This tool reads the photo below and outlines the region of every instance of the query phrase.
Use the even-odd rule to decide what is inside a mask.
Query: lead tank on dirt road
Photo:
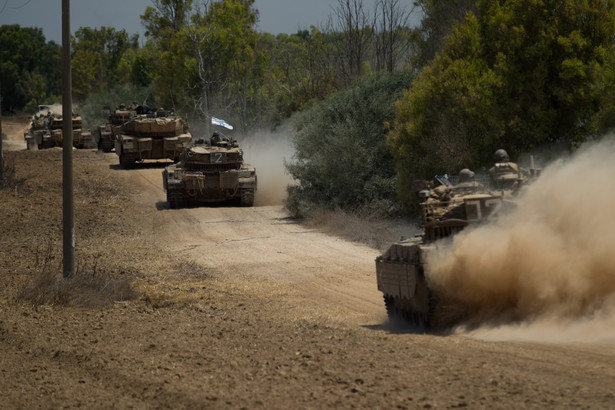
[[[437,292],[429,287],[429,270],[425,263],[426,256],[441,240],[452,236],[469,226],[479,224],[495,218],[506,208],[513,207],[521,187],[538,175],[538,171],[532,169],[529,173],[510,162],[506,156],[505,161],[497,162],[488,175],[482,178],[481,184],[470,170],[463,170],[458,177],[439,176],[435,178],[438,186],[429,181],[417,181],[412,188],[419,193],[420,201],[422,234],[408,239],[402,238],[376,259],[376,268],[378,289],[383,292],[386,309],[390,319],[396,320],[402,319],[421,329],[431,329],[449,325],[454,319],[454,312],[447,312],[440,304]]]
[[[235,140],[215,133],[209,141],[199,140],[192,146],[186,148],[178,163],[167,166],[163,172],[163,186],[166,192],[169,208],[178,208],[189,202],[197,202],[208,203],[228,201],[234,201],[243,206],[252,206],[257,185],[257,180],[255,168],[249,164],[244,164],[242,151]]]
[[[169,159],[175,162],[179,160],[180,155],[191,142],[192,137],[188,130],[188,124],[181,117],[174,115],[172,111],[168,112],[162,109],[152,110],[144,106],[139,106],[136,110],[138,114],[114,130],[116,155],[118,155],[120,164],[126,169],[133,168],[136,162],[152,159]]]

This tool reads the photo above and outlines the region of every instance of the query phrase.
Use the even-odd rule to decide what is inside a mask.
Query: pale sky
[[[338,4],[338,0],[255,0],[254,7],[259,10],[260,18],[257,30],[274,34],[283,33],[295,33],[300,29],[305,29],[312,25],[323,26]],[[71,32],[84,25],[94,28],[104,26],[125,29],[129,34],[139,34],[142,41],[144,41],[144,29],[139,18],[148,5],[152,5],[151,0],[72,0],[70,6]],[[0,25],[9,24],[18,24],[23,27],[41,27],[47,40],[52,40],[59,44],[61,43],[61,0],[0,0]],[[376,0],[362,0],[366,11],[372,12]],[[412,0],[401,1],[411,8]]]

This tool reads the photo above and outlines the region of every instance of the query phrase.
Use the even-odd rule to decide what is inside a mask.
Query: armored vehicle
[[[48,107],[44,106],[39,106],[39,112],[33,115],[30,122],[30,126],[24,133],[24,138],[26,142],[28,150],[34,150],[42,148],[46,145],[51,146],[51,134],[48,127],[48,121],[50,114]]]
[[[257,180],[255,168],[243,162],[243,153],[235,140],[215,133],[209,141],[198,140],[194,145],[186,148],[179,162],[166,167],[163,173],[163,185],[167,195],[167,200],[170,208],[178,208],[189,202],[202,202],[207,203],[227,201],[234,201],[243,206],[252,206],[254,202],[254,196],[257,186]]]
[[[136,106],[133,105],[129,106],[121,105],[110,111],[107,123],[100,125],[96,131],[99,149],[105,152],[109,152],[114,148],[115,138],[114,130],[118,132],[122,125],[128,121],[133,117],[136,116]]]
[[[114,130],[115,138],[115,151],[119,158],[120,165],[127,169],[133,168],[136,161],[143,161],[151,159],[169,159],[175,162],[179,160],[180,155],[190,143],[192,138],[188,130],[188,125],[186,121],[170,112],[161,109],[157,110],[150,110],[146,107],[140,106],[136,109],[137,115]]]
[[[46,107],[42,106],[37,114],[32,117],[30,128],[26,131],[24,136],[28,149],[32,150],[55,147],[61,147],[63,143],[63,119],[62,115],[54,113]],[[83,122],[81,117],[73,113],[72,118],[73,146],[77,148],[95,148],[96,144],[94,138],[89,130],[83,130]]]
[[[454,313],[444,311],[436,291],[429,287],[429,270],[425,262],[427,254],[441,244],[437,241],[453,236],[468,226],[482,223],[495,218],[508,207],[513,207],[519,191],[523,185],[539,174],[534,170],[528,173],[507,160],[498,163],[490,171],[490,176],[484,176],[481,183],[474,177],[474,173],[466,169],[461,172],[459,177],[437,176],[433,182],[423,181],[415,182],[413,189],[419,193],[421,213],[420,223],[423,233],[412,238],[402,238],[376,259],[376,268],[378,289],[383,292],[386,309],[390,319],[403,319],[422,329],[428,329],[450,324],[451,320],[455,320]]]

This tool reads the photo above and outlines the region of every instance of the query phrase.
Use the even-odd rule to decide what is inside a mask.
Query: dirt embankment
[[[18,296],[47,265],[59,271],[61,240],[61,149],[43,151],[7,152],[7,163],[15,165],[15,186],[1,191],[0,242],[0,399],[9,408],[89,407],[184,408],[319,408],[548,407],[609,407],[615,399],[615,354],[609,345],[588,344],[566,345],[478,341],[466,337],[413,334],[389,326],[375,281],[374,258],[379,251],[304,227],[286,216],[281,206],[245,208],[209,207],[167,210],[161,183],[161,168],[149,164],[127,172],[118,168],[115,155],[75,150],[75,221],[77,274],[131,281],[137,298],[94,306],[34,305]]]

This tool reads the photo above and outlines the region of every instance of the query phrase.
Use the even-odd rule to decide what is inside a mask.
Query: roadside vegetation
[[[360,0],[338,0],[326,25],[305,27],[290,35],[257,32],[259,15],[253,0],[224,0],[208,2],[189,0],[153,0],[140,17],[146,29],[146,39],[107,27],[81,27],[72,38],[74,100],[89,127],[94,127],[106,117],[105,107],[136,102],[169,109],[202,125],[207,136],[212,115],[236,125],[233,132],[242,136],[256,129],[271,130],[293,117],[295,156],[287,161],[287,169],[295,181],[289,188],[288,208],[294,216],[306,216],[317,210],[378,213],[389,216],[411,211],[416,198],[409,188],[411,180],[431,178],[435,173],[456,174],[460,169],[489,167],[494,150],[504,147],[515,161],[520,154],[557,144],[572,147],[604,135],[615,126],[615,50],[615,2],[594,0],[549,2],[545,0],[417,0],[410,5],[399,0],[379,0],[371,10]],[[57,102],[60,90],[59,45],[45,41],[41,30],[5,25],[0,27],[0,75],[3,79],[2,112],[33,111],[39,103]]]
[[[329,210],[340,209],[353,212],[363,211],[384,216],[398,214],[399,208],[395,190],[396,184],[396,173],[392,155],[386,143],[388,128],[395,117],[394,102],[401,97],[402,90],[410,86],[414,76],[410,70],[397,73],[386,73],[363,78],[352,88],[334,94],[322,102],[299,114],[295,121],[296,133],[293,140],[296,154],[286,165],[289,173],[297,183],[288,187],[288,208],[295,216],[309,215],[312,210],[318,209]]]

